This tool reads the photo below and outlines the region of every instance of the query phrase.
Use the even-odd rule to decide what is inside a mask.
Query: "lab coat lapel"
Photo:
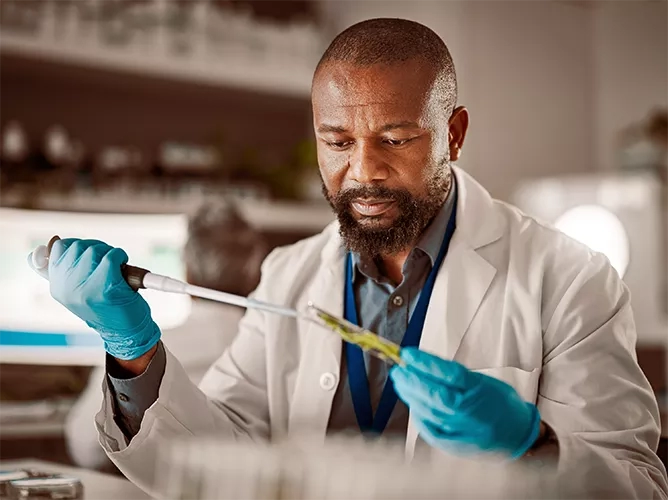
[[[461,342],[484,298],[497,270],[477,253],[477,249],[499,239],[502,235],[504,227],[493,208],[492,200],[488,193],[467,175],[457,169],[455,173],[458,181],[459,197],[457,209],[457,227],[445,259],[436,280],[430,301],[420,343],[420,349],[427,351],[446,359],[454,359]],[[410,415],[406,444],[406,452],[409,457],[413,456],[418,432]]]
[[[308,323],[303,334],[302,363],[298,373],[289,419],[289,432],[297,434],[309,433],[316,437],[325,437],[333,399],[340,376],[340,368],[342,349],[342,341],[339,336],[313,323]],[[322,252],[322,262],[304,297],[326,311],[338,316],[343,316],[344,269],[345,253],[341,247],[338,234],[334,233]]]
[[[475,252],[477,251],[458,244],[447,257],[437,278],[427,314],[419,348],[447,359],[453,359],[470,324],[482,301],[497,270]]]

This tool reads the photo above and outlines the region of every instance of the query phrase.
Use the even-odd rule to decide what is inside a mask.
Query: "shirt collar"
[[[443,205],[435,217],[430,223],[422,234],[416,246],[419,249],[429,256],[432,268],[437,258],[446,232],[448,222],[453,211],[455,198],[454,193],[456,189],[456,183],[453,182],[453,189],[451,189]]]
[[[452,187],[444,203],[436,215],[428,225],[423,232],[414,248],[411,252],[408,259],[415,258],[416,250],[425,254],[429,257],[432,268],[437,258],[440,248],[444,238],[448,222],[453,211],[455,198],[454,194],[457,187],[456,182],[453,182]],[[353,283],[356,279],[359,271],[369,278],[377,281],[381,281],[382,277],[378,271],[377,265],[372,261],[367,261],[361,257],[359,253],[352,253],[353,271],[352,275]]]

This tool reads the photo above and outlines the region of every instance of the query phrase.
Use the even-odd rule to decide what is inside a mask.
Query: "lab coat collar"
[[[458,167],[452,166],[458,185],[458,197],[456,227],[455,235],[451,244],[463,244],[473,249],[478,249],[499,239],[504,234],[505,225],[494,205],[495,201],[487,190],[483,187],[468,174]]]

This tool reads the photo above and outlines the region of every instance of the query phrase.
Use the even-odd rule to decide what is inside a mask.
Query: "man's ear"
[[[453,112],[449,121],[449,138],[450,160],[453,161],[457,161],[461,155],[461,150],[463,146],[469,123],[469,114],[467,109],[463,106],[458,106]]]

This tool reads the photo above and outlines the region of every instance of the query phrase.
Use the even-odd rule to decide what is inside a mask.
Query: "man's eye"
[[[410,139],[385,139],[385,141],[384,142],[392,146],[400,146],[406,144],[412,139],[408,138]]]
[[[349,146],[352,142],[350,141],[326,141],[327,145],[332,148],[335,149],[344,149]]]

